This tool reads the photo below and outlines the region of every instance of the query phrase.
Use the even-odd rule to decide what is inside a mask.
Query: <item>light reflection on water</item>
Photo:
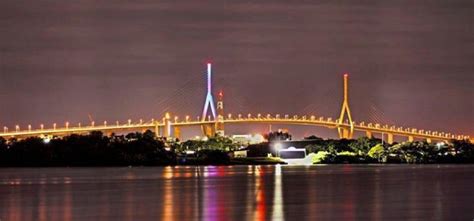
[[[272,211],[272,220],[284,220],[283,211],[284,210],[283,203],[282,186],[281,165],[277,165],[275,166],[275,170],[274,177],[275,175],[274,182],[274,195],[272,203],[273,206]]]
[[[474,215],[470,214],[474,209],[474,191],[472,191],[474,166],[464,165],[453,166],[449,165],[442,166],[432,165],[417,166],[395,165],[376,166],[371,165],[290,166],[268,166],[151,167],[143,168],[18,168],[0,169],[0,220],[7,220],[160,220],[395,220],[408,219],[439,220],[458,219],[471,220]]]

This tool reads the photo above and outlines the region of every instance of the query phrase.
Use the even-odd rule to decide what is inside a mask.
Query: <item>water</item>
[[[249,166],[193,167],[101,168],[16,168],[0,169],[0,221],[33,220],[190,220],[474,220],[474,166],[467,165],[331,165],[329,166]]]

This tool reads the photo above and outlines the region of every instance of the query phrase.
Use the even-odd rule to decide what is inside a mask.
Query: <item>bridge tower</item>
[[[201,121],[206,121],[206,119],[210,121],[211,119],[207,119],[207,116],[208,110],[210,107],[212,117],[212,120],[216,120],[216,111],[212,94],[212,79],[211,64],[209,61],[207,64],[207,93],[203,111]],[[216,124],[212,123],[207,123],[209,124],[202,124],[201,128],[204,135],[208,137],[210,137],[215,136],[216,132]]]
[[[221,90],[218,95],[217,107],[217,111],[216,130],[216,134],[219,136],[224,136],[224,108],[223,97],[223,93]]]
[[[209,106],[210,108],[213,119],[216,119],[216,112],[214,104],[214,102],[212,94],[212,85],[211,64],[209,61],[207,64],[207,93],[201,120],[204,121],[207,119],[207,114]]]
[[[340,116],[337,121],[338,121],[338,133],[340,138],[351,139],[352,139],[354,130],[354,122],[353,122],[349,106],[348,97],[348,77],[349,77],[347,73],[345,73],[344,76],[343,86],[344,90],[343,92],[344,96]],[[349,127],[341,125],[346,124],[349,123]],[[347,117],[347,119],[344,118]]]

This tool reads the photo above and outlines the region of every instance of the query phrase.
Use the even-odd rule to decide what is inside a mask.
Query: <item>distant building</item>
[[[302,159],[306,157],[306,149],[304,148],[300,148],[290,147],[286,149],[282,149],[278,150],[278,156],[282,159]]]
[[[233,157],[238,158],[246,158],[247,156],[247,150],[238,150],[233,152]]]
[[[290,165],[311,165],[312,163],[311,155],[307,155],[306,153],[306,149],[304,148],[300,148],[290,147],[286,149],[282,149],[278,150],[278,154],[281,160],[286,163]]]
[[[237,143],[244,146],[248,145],[261,143],[266,141],[264,137],[260,134],[256,134],[252,135],[253,134],[248,134],[246,135],[232,135],[232,140]]]

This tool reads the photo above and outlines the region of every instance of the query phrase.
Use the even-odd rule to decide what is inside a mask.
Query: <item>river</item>
[[[311,166],[278,166],[271,166],[144,167],[122,168],[8,168],[0,169],[0,221],[35,220],[61,221],[76,220],[332,220],[474,220],[474,165],[333,165]]]

